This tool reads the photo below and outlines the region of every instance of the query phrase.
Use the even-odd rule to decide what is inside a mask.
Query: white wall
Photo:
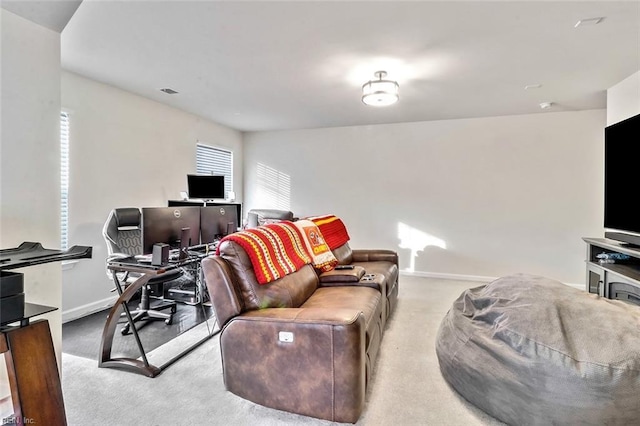
[[[59,150],[60,74],[60,34],[33,23],[1,8],[2,64],[1,86],[2,114],[0,165],[0,248],[14,247],[25,241],[41,242],[45,248],[58,248],[60,244],[59,208],[60,204]],[[15,270],[24,273],[26,302],[61,307],[61,266],[58,262]],[[48,318],[59,361],[61,344],[61,315],[59,310],[38,318]]]
[[[250,133],[245,135],[245,209],[269,206],[261,202],[259,169],[266,167],[291,179],[291,209],[299,216],[333,213],[343,218],[352,236],[352,248],[389,248],[399,251],[402,270],[412,267],[411,254],[406,241],[411,235],[417,236],[416,245],[432,244],[417,252],[414,267],[416,272],[440,276],[476,278],[499,276],[513,272],[526,272],[545,275],[569,283],[584,283],[584,264],[585,246],[582,236],[602,236],[602,139],[605,116],[604,109],[579,112],[562,112],[515,116],[307,130]],[[434,237],[443,241],[447,249],[439,247]],[[399,226],[404,228],[399,239]]]
[[[62,107],[70,112],[70,137],[69,244],[92,245],[93,259],[79,262],[71,269],[63,272],[63,308],[65,321],[96,310],[107,305],[115,295],[108,290],[113,288],[107,277],[105,269],[106,246],[101,233],[109,212],[116,207],[167,206],[167,199],[180,199],[179,193],[186,190],[186,174],[196,172],[195,155],[197,141],[234,150],[234,189],[238,199],[242,201],[242,136],[239,132],[159,103],[71,73],[62,71]]]
[[[614,86],[607,90],[607,125],[613,124],[635,115],[640,114],[640,70],[625,79]]]

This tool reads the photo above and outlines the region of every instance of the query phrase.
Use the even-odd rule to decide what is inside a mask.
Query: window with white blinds
[[[61,112],[60,117],[60,157],[61,195],[61,249],[65,250],[68,249],[68,198],[69,176],[69,116],[66,112]]]
[[[233,152],[231,151],[198,143],[196,146],[196,173],[210,175],[225,175],[225,198],[229,198],[229,192],[233,190]]]

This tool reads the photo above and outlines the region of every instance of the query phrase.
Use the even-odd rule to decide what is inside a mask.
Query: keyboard
[[[169,261],[175,261],[179,260],[180,249],[171,249],[169,253]]]

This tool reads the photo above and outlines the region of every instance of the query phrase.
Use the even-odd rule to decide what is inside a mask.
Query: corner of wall
[[[640,70],[633,74],[607,90],[607,126],[636,115],[640,113]]]

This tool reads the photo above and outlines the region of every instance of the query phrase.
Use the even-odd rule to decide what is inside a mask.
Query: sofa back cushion
[[[219,254],[228,264],[235,278],[233,281],[237,287],[237,293],[245,310],[279,307],[294,308],[300,307],[318,287],[318,278],[312,266],[308,264],[295,272],[263,285],[259,284],[249,256],[241,246],[232,241],[222,241],[219,247]]]
[[[238,315],[244,311],[244,307],[233,279],[233,274],[228,263],[218,256],[209,256],[202,260],[202,270],[213,307],[219,326],[222,327],[232,318]]]
[[[344,243],[344,244],[332,250],[334,255],[338,261],[338,264],[345,265],[351,264],[353,261],[352,250],[348,243]]]

